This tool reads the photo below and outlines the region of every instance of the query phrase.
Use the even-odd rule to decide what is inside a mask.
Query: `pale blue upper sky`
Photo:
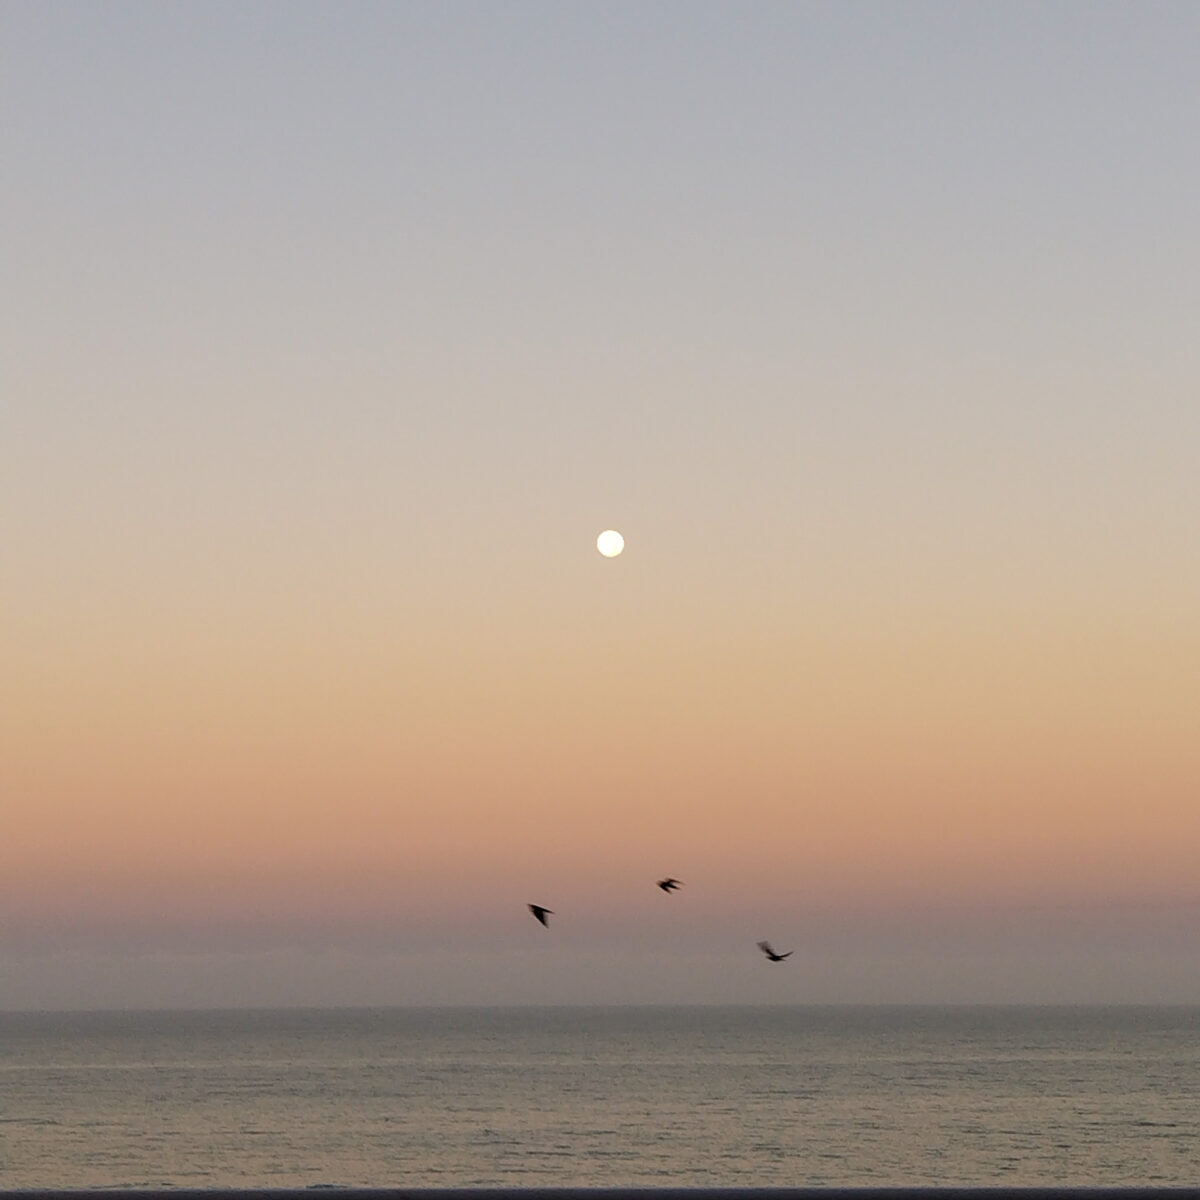
[[[1195,594],[1200,360],[1200,14],[1193,3],[1027,4],[7,4],[4,43],[6,494],[23,515],[16,539],[95,540],[96,527],[167,538],[198,522],[372,521],[383,510],[437,513],[435,539],[491,510],[497,528],[527,525],[551,507],[589,525],[657,514],[684,555],[713,538],[758,557],[807,512],[831,545],[996,545],[1030,557],[1018,575],[1076,556],[1083,591],[1171,564],[1172,585]]]

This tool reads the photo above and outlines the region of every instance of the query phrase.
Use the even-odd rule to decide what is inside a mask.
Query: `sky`
[[[1200,1002],[1200,8],[1191,3],[355,3],[8,3],[2,10],[3,312],[0,316],[0,1008],[73,1009],[305,1004]],[[605,560],[594,543],[605,527],[624,533],[625,553]],[[763,937],[794,956],[770,965],[755,947]],[[555,910],[543,930],[526,904]]]

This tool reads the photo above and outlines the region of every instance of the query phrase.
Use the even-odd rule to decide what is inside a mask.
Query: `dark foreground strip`
[[[145,1188],[0,1190],[0,1200],[1200,1200],[1200,1187],[909,1187],[733,1188],[637,1187],[563,1188],[347,1188],[317,1185],[308,1188],[244,1189]]]

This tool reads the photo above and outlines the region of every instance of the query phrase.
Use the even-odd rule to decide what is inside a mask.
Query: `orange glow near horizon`
[[[762,886],[796,904],[891,910],[925,903],[1018,906],[1029,902],[1194,895],[1197,753],[1186,718],[1192,679],[1179,669],[1179,629],[1089,628],[1084,613],[1060,628],[998,623],[995,613],[933,611],[902,625],[880,605],[874,620],[817,613],[789,623],[776,612],[738,627],[722,608],[706,637],[696,612],[672,626],[652,609],[605,622],[602,601],[585,594],[571,621],[487,623],[487,609],[398,630],[383,615],[328,620],[318,640],[288,619],[195,639],[183,628],[109,624],[95,642],[84,629],[15,663],[23,706],[10,724],[9,781],[26,802],[9,818],[0,867],[11,904],[32,914],[80,907],[89,920],[171,912],[195,920],[244,908],[245,921],[427,915],[421,896],[436,895],[442,920],[456,920],[536,878],[568,885],[602,908],[606,880],[662,869],[704,877],[714,902],[735,905]]]

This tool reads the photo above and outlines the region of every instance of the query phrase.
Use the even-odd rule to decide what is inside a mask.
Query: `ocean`
[[[0,1188],[388,1186],[575,1186],[1196,1185],[1200,1180],[1200,1009],[1194,1008],[691,1008],[348,1010],[0,1014]]]

